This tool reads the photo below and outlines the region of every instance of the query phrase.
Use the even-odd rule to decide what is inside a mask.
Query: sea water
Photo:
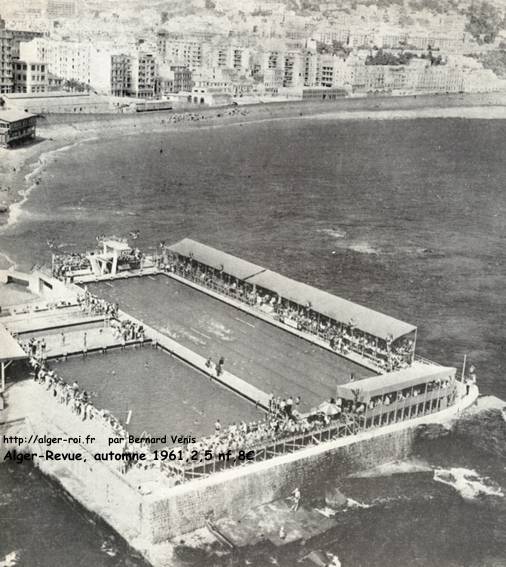
[[[481,391],[506,399],[505,345],[506,207],[504,147],[506,125],[505,121],[449,119],[362,121],[299,119],[213,128],[89,141],[48,157],[39,172],[40,182],[18,212],[16,221],[0,234],[0,247],[24,269],[51,257],[47,241],[54,241],[61,252],[94,247],[96,234],[139,232],[139,248],[156,247],[160,241],[172,242],[187,236],[418,325],[418,353],[446,364],[461,366],[464,354],[476,367]],[[354,505],[336,515],[336,529],[305,547],[278,554],[256,549],[246,559],[258,565],[276,563],[291,565],[306,551],[317,548],[338,553],[344,566],[503,567],[506,563],[505,449],[506,425],[500,413],[493,413],[455,428],[419,438],[413,460],[357,478],[334,480]],[[1,505],[0,510],[0,559],[16,551],[19,565],[55,565],[54,554],[58,552],[61,565],[124,565],[134,560],[125,549],[109,548],[108,534],[87,521],[80,507],[68,507],[65,497],[43,481],[36,471],[20,473],[18,468],[0,466]],[[42,541],[56,533],[60,536],[48,547]]]

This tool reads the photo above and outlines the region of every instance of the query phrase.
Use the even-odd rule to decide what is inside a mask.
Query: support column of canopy
[[[3,409],[4,401],[4,395],[6,388],[6,370],[14,360],[28,359],[28,356],[18,343],[4,326],[0,324],[0,371],[1,375],[0,390],[0,409]]]

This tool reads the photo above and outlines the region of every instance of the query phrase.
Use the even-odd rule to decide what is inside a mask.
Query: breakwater
[[[361,433],[354,437],[346,437],[269,460],[250,464],[177,486],[168,484],[154,471],[145,473],[134,471],[125,476],[114,463],[96,461],[92,454],[98,450],[106,450],[105,437],[95,436],[99,445],[88,446],[83,440],[97,424],[85,422],[73,414],[63,412],[61,407],[48,396],[40,396],[41,386],[31,381],[24,381],[10,386],[7,397],[9,417],[0,424],[0,434],[2,441],[8,436],[24,437],[24,444],[1,442],[0,453],[2,462],[7,451],[42,453],[46,447],[30,444],[29,439],[35,431],[39,437],[81,438],[82,442],[74,443],[70,451],[68,442],[55,443],[49,448],[56,453],[79,452],[85,457],[81,460],[57,460],[38,459],[34,462],[45,473],[56,479],[73,497],[88,509],[98,514],[149,559],[155,555],[154,550],[171,539],[205,526],[207,521],[240,513],[244,510],[287,496],[296,486],[308,495],[316,494],[326,479],[336,479],[372,466],[408,457],[414,442],[417,426],[425,423],[444,422],[453,418],[475,401],[478,392],[473,389],[469,397],[461,399],[457,405],[436,415],[427,416]]]

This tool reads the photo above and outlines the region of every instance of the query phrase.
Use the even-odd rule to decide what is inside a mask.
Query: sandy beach
[[[215,128],[232,125],[240,126],[260,122],[294,119],[378,120],[437,118],[490,119],[506,119],[506,93],[496,93],[487,95],[461,95],[361,98],[345,99],[329,102],[291,102],[220,108],[211,108],[189,111],[134,114],[84,115],[50,115],[38,118],[37,139],[34,143],[12,149],[0,149],[0,231],[15,222],[21,206],[40,182],[47,165],[57,152],[66,151],[76,145],[90,140],[167,131],[174,132],[198,128]]]

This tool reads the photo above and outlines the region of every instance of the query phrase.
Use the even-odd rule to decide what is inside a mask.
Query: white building
[[[47,38],[36,38],[29,42],[20,44],[20,59],[25,60],[42,62],[48,64],[48,70],[54,75],[67,81],[75,81],[84,85],[90,85],[90,59],[92,47],[90,42],[75,42],[65,41]]]
[[[44,93],[48,91],[48,86],[49,82],[47,64],[39,61],[23,60],[16,60],[13,65],[14,93]]]

